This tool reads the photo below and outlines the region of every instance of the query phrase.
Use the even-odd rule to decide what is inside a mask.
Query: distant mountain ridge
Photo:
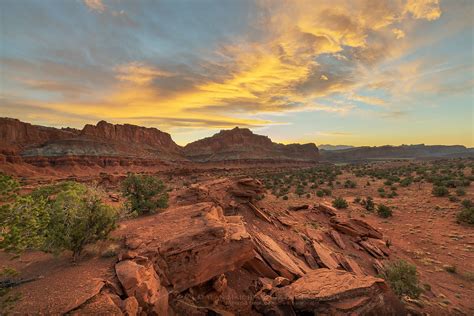
[[[314,162],[318,161],[319,155],[319,151],[315,144],[293,144],[285,145],[272,142],[270,138],[252,133],[249,129],[237,127],[231,130],[222,130],[218,133],[212,136],[190,143],[184,147],[184,152],[187,157],[193,161],[210,162],[240,160],[276,160],[307,161]]]
[[[101,120],[96,125],[86,124],[82,130],[67,128],[60,129],[35,125],[10,118],[0,118],[0,154],[6,157],[2,160],[23,160],[38,164],[53,164],[57,161],[64,162],[63,157],[69,157],[76,162],[82,159],[77,157],[93,157],[92,161],[102,160],[103,164],[112,163],[124,163],[123,158],[129,158],[133,161],[144,160],[151,161],[156,160],[173,162],[180,161],[212,162],[231,161],[293,161],[316,162],[319,156],[318,149],[315,144],[294,144],[286,145],[273,143],[268,137],[254,134],[248,129],[235,128],[231,130],[222,131],[211,137],[191,143],[184,147],[179,146],[172,140],[171,135],[154,128],[150,128],[127,124],[112,124]]]
[[[356,146],[346,145],[337,145],[325,144],[321,144],[317,147],[321,150],[341,150],[346,149],[353,148]]]
[[[369,147],[371,146],[356,147],[338,150],[320,150],[321,161],[340,162],[353,162],[371,160],[402,159],[411,159],[416,158],[420,159],[435,158],[468,157],[474,157],[474,149],[459,145],[430,145],[419,144],[413,145],[389,146],[391,145]]]

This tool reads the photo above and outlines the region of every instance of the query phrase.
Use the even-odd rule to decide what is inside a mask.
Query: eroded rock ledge
[[[317,205],[292,211],[275,209],[260,203],[258,197],[263,191],[260,182],[247,178],[233,180],[221,179],[206,182],[183,191],[175,197],[174,207],[160,214],[141,218],[138,225],[126,229],[124,250],[115,265],[115,278],[106,282],[116,286],[106,286],[93,298],[74,310],[79,314],[93,310],[98,313],[134,315],[232,315],[236,314],[255,315],[263,314],[280,315],[292,315],[308,313],[335,315],[406,315],[403,307],[381,278],[372,276],[390,255],[380,232],[363,221],[339,218],[336,211],[325,205]],[[316,222],[325,229],[308,228],[307,223]]]

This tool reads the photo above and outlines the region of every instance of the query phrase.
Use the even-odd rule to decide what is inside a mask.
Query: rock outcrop
[[[257,198],[262,191],[262,183],[251,178],[244,177],[234,179],[224,178],[207,181],[183,190],[173,197],[172,207],[162,213],[122,223],[124,245],[118,256],[113,276],[106,280],[102,280],[86,301],[69,311],[73,314],[150,315],[252,315],[259,313],[266,315],[300,315],[304,314],[339,315],[406,315],[404,308],[382,279],[374,277],[374,267],[381,270],[389,254],[379,232],[363,221],[339,218],[340,212],[318,206],[305,208],[295,212],[283,211],[295,223],[289,228],[278,220],[281,214],[276,210],[269,210],[266,204]],[[324,230],[306,227],[315,218]]]
[[[395,306],[392,302],[388,303],[389,290],[382,279],[369,276],[358,276],[341,270],[317,269],[306,274],[301,278],[287,286],[272,289],[269,293],[261,292],[256,297],[255,307],[264,314],[283,315],[291,315],[307,313],[322,315],[362,315],[367,314],[396,315],[404,309],[400,306]]]
[[[313,144],[294,144],[286,145],[273,143],[269,137],[253,134],[249,129],[237,127],[231,130],[223,130],[211,137],[206,138],[190,143],[184,147],[185,155],[191,160],[201,162],[241,161],[250,161],[254,160],[269,161],[294,161],[317,162],[319,156],[317,147]]]
[[[237,128],[226,131],[222,131],[212,137],[203,139],[190,144],[183,148],[175,143],[169,134],[156,129],[127,124],[112,124],[101,120],[96,125],[86,124],[82,130],[67,128],[61,129],[34,125],[9,118],[0,118],[0,163],[25,163],[40,167],[55,167],[63,165],[64,161],[77,162],[78,165],[93,165],[97,162],[108,159],[126,161],[130,161],[132,165],[158,165],[164,162],[241,162],[246,163],[258,161],[264,163],[313,163],[318,161],[318,148],[313,144],[294,144],[286,145],[273,143],[268,137],[253,134],[250,130]],[[98,163],[99,166],[111,165],[107,163]]]
[[[238,268],[254,257],[253,247],[250,237],[245,228],[240,217],[223,215],[222,208],[211,202],[204,202],[192,205],[184,206],[163,213],[156,217],[154,222],[139,228],[127,237],[126,246],[140,256],[148,258],[154,262],[156,270],[162,275],[163,280],[176,291],[180,292],[189,288],[205,282],[225,272]]]

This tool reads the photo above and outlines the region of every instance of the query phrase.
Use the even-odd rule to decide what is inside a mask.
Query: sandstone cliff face
[[[184,153],[189,159],[194,161],[205,162],[209,161],[213,162],[231,160],[274,160],[317,161],[319,156],[317,147],[313,144],[303,144],[305,145],[296,144],[286,145],[273,143],[269,137],[254,134],[248,129],[243,129],[237,127],[231,130],[223,130],[213,136],[199,140],[189,144],[184,147]]]
[[[80,134],[80,135],[87,138],[97,138],[103,140],[110,140],[116,142],[131,143],[136,144],[147,145],[156,148],[165,148],[169,151],[177,153],[180,153],[180,148],[172,139],[170,135],[155,128],[149,128],[127,124],[122,125],[118,124],[114,125],[105,121],[101,121],[94,125],[86,124]]]
[[[222,162],[228,161],[249,162],[317,162],[319,155],[317,147],[313,144],[294,144],[286,145],[274,143],[268,137],[254,134],[248,129],[235,128],[231,130],[222,131],[215,135],[189,144],[183,148],[175,143],[169,134],[154,128],[149,128],[127,124],[112,124],[101,120],[95,125],[86,124],[82,130],[68,129],[60,129],[32,125],[15,119],[3,118],[0,122],[0,152],[3,161],[12,162],[27,162],[39,165],[48,164],[52,166],[64,163],[59,160],[65,157],[77,157],[73,160],[78,162],[82,159],[103,157],[104,161],[111,158],[119,158],[170,161]]]
[[[57,140],[75,137],[80,132],[73,129],[59,129],[34,125],[10,118],[0,118],[0,137],[1,141],[0,143],[2,152],[14,153],[23,148],[31,146],[40,145],[52,140]]]
[[[55,159],[63,157],[113,157],[149,159],[155,159],[168,161],[173,160],[184,160],[181,147],[174,142],[169,134],[162,132],[155,128],[147,128],[128,124],[122,125],[116,125],[101,121],[96,125],[87,125],[81,130],[69,129],[58,129],[49,127],[37,126],[14,119],[2,118],[0,122],[0,153],[6,156],[6,161],[16,161],[37,162],[39,158],[43,158],[40,163],[48,162],[52,166],[56,165]]]

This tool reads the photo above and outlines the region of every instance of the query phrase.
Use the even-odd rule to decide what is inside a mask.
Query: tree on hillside
[[[42,187],[29,195],[16,197],[14,201],[3,205],[0,209],[0,248],[7,251],[19,253],[27,249],[35,249],[49,252],[58,253],[64,250],[69,250],[73,252],[73,260],[77,259],[86,245],[105,238],[115,226],[117,216],[115,210],[108,206],[103,204],[98,193],[85,185],[73,182],[68,182],[57,185]]]
[[[128,200],[131,210],[139,214],[146,214],[155,213],[158,209],[162,209],[168,207],[168,195],[166,191],[166,187],[161,180],[155,177],[144,175],[129,174],[122,184],[123,194]]]

